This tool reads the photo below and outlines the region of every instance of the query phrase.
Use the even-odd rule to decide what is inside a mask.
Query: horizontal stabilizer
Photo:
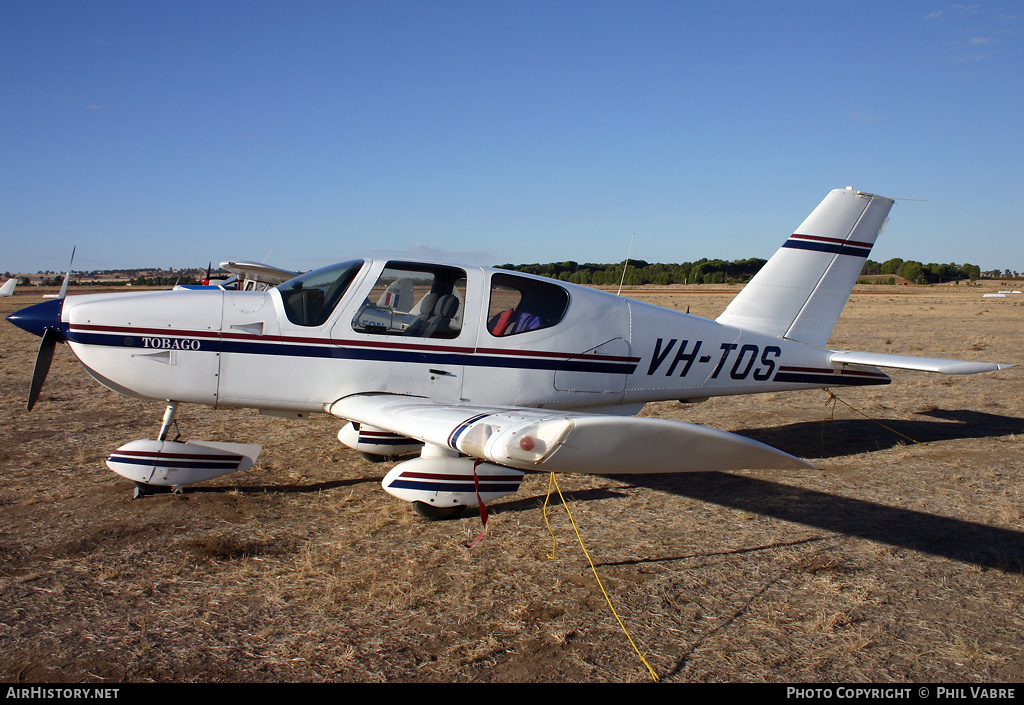
[[[830,363],[842,363],[864,365],[949,374],[971,374],[995,371],[1014,367],[1010,364],[965,361],[915,357],[874,353],[846,351],[836,351],[830,358]]]
[[[813,468],[805,461],[750,439],[738,435],[693,424],[645,417],[619,417],[568,411],[526,408],[492,408],[444,405],[419,398],[384,395],[356,395],[338,401],[329,408],[333,415],[384,429],[500,465],[529,470],[597,474],[667,473],[780,468]]]

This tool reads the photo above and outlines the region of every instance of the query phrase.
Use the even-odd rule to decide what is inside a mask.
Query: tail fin
[[[894,200],[853,190],[849,187],[832,191],[744,288],[717,320],[721,323],[820,346],[825,345],[842,311],[875,241],[885,225]]]

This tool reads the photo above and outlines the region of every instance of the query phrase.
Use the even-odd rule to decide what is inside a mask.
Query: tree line
[[[917,261],[894,258],[881,263],[870,260],[866,261],[862,270],[861,275],[894,275],[915,283],[924,284],[932,284],[958,280],[976,281],[982,277],[983,273],[978,265],[968,263],[960,264],[953,263],[945,264],[932,263],[926,264]],[[991,275],[986,271],[985,275]]]
[[[650,263],[643,260],[633,260],[611,264],[579,263],[572,261],[542,264],[502,264],[498,268],[532,274],[583,285],[618,285],[620,281],[629,286],[643,285],[747,283],[768,260],[757,258],[730,261],[703,258],[694,262],[672,263]],[[958,280],[976,281],[981,278],[1017,277],[1017,272],[993,270],[983,272],[978,265],[968,263],[956,264],[922,263],[917,261],[894,258],[883,262],[866,260],[860,275],[890,275],[921,284],[932,284]]]
[[[755,258],[728,261],[703,258],[694,262],[672,263],[652,263],[642,260],[603,264],[569,261],[541,264],[502,264],[498,268],[533,274],[584,285],[617,285],[621,282],[628,286],[683,284],[742,284],[750,280],[768,260]],[[861,271],[861,276],[888,275],[921,284],[933,284],[958,280],[975,281],[982,278],[1016,278],[1021,275],[1015,271],[997,269],[982,271],[978,265],[968,263],[924,264],[918,261],[895,258],[882,262],[866,260]],[[136,276],[119,281],[103,281],[108,285],[157,285],[190,284],[199,283],[196,274],[202,270],[186,270],[162,275]],[[44,286],[60,286],[64,277],[58,274],[38,282]],[[71,285],[88,282],[84,281],[71,280]],[[30,284],[26,277],[21,283]]]
[[[695,262],[673,263],[651,263],[641,260],[630,260],[627,264],[623,279],[623,262],[611,264],[579,263],[571,261],[543,264],[502,264],[498,268],[539,275],[583,285],[616,285],[621,282],[629,286],[648,284],[666,285],[671,284],[745,283],[767,262],[763,259],[757,258],[728,261],[703,258]]]

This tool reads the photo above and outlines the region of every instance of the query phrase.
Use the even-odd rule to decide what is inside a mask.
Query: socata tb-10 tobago
[[[187,485],[253,466],[261,448],[254,445],[168,439],[178,403],[255,408],[267,414],[296,418],[323,411],[348,422],[337,435],[342,443],[372,457],[393,457],[419,450],[419,457],[397,464],[382,481],[387,492],[412,503],[423,516],[440,517],[516,491],[526,471],[608,474],[811,467],[802,460],[741,436],[688,423],[634,416],[648,401],[695,401],[714,396],[889,383],[879,366],[954,374],[994,371],[1008,365],[832,350],[824,348],[894,201],[848,188],[832,191],[714,322],[581,286],[494,269],[408,261],[354,260],[311,271],[265,291],[231,291],[220,288],[74,296],[39,303],[9,316],[8,321],[42,337],[28,406],[35,404],[57,342],[66,342],[90,374],[103,385],[128,396],[168,401],[158,439],[130,442],[110,455],[107,465],[145,490]]]

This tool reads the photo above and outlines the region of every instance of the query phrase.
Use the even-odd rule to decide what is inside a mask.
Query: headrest
[[[459,303],[457,298],[453,295],[445,295],[440,297],[434,309],[435,315],[439,315],[449,319],[455,316],[458,310]]]

